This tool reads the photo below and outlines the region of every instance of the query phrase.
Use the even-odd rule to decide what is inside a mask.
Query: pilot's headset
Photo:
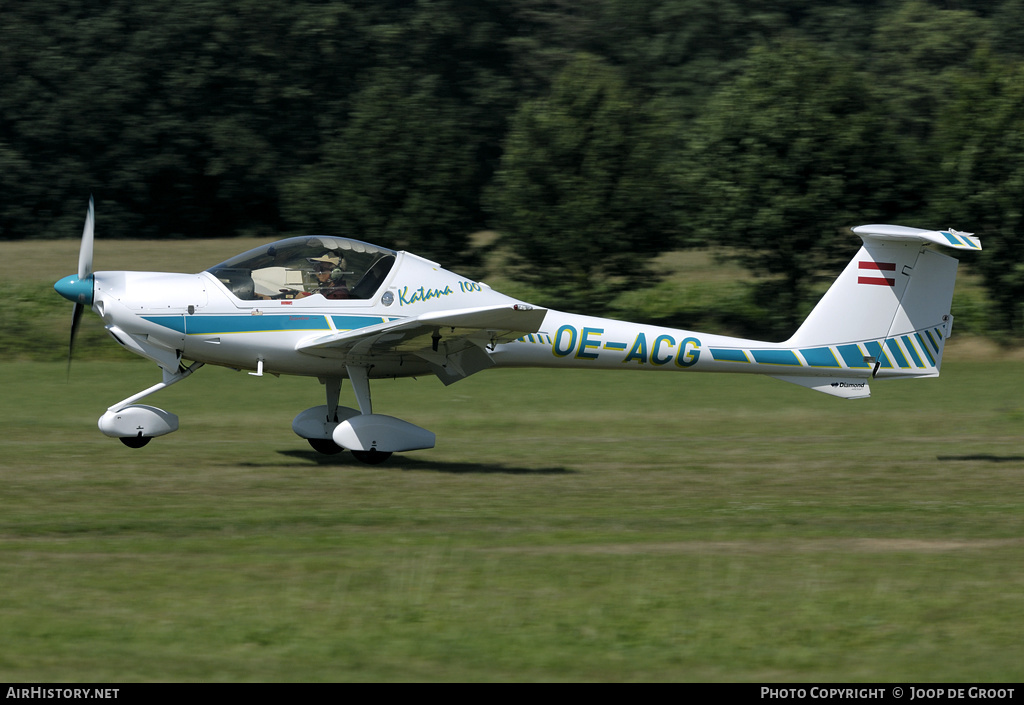
[[[335,284],[342,283],[346,274],[345,270],[346,268],[346,261],[342,257],[337,267],[332,270],[330,277],[331,282]]]

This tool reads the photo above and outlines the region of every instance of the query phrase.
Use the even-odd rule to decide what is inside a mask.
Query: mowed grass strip
[[[664,680],[1019,681],[1024,654],[1018,631],[1024,617],[1023,364],[947,364],[940,380],[876,382],[872,400],[845,402],[772,380],[744,376],[566,371],[490,371],[446,388],[434,379],[379,381],[373,387],[375,408],[437,431],[438,448],[395,457],[383,467],[362,466],[348,455],[320,457],[289,430],[294,414],[323,400],[316,380],[251,376],[211,367],[148,400],[181,416],[181,430],[135,451],[101,435],[94,423],[105,407],[157,381],[156,366],[143,362],[76,362],[68,385],[63,363],[1,364],[3,435],[0,450],[0,679],[15,681]]]

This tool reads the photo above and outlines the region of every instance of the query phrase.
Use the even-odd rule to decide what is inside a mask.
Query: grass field
[[[438,433],[438,448],[404,455],[379,468],[317,455],[289,430],[294,414],[323,400],[315,380],[249,376],[209,367],[152,400],[181,416],[181,431],[134,452],[99,434],[94,421],[108,405],[158,380],[151,363],[82,361],[66,385],[64,363],[0,363],[0,419],[0,681],[344,681],[377,680],[1019,681],[1024,675],[1024,362],[947,363],[939,380],[876,383],[872,400],[846,402],[771,380],[721,375],[516,371],[484,372],[446,389],[434,379],[386,381],[374,385],[375,410],[398,415]]]
[[[94,422],[108,405],[158,381],[156,366],[125,354],[107,338],[96,315],[85,316],[69,385],[64,362],[71,306],[52,293],[52,282],[76,269],[78,242],[60,243],[0,243],[0,385],[0,681],[309,681],[406,680],[1019,681],[1024,675],[1024,490],[1024,354],[953,334],[940,380],[875,383],[870,401],[846,402],[771,380],[741,376],[533,371],[487,372],[446,388],[433,379],[376,382],[374,406],[437,432],[439,446],[371,468],[343,455],[320,457],[289,430],[293,415],[323,400],[315,380],[260,378],[209,367],[151,400],[181,417],[182,430],[135,452],[100,434]],[[696,252],[665,257],[666,282],[622,300],[634,312],[687,315],[743,296],[742,272]],[[96,242],[96,268],[201,270],[259,241],[113,242]],[[976,282],[961,276],[953,312],[980,298]]]

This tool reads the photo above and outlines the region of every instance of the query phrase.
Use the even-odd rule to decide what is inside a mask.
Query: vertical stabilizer
[[[901,300],[907,291],[921,248],[918,243],[888,242],[865,239],[864,244],[791,339],[789,344],[798,346],[855,342],[883,338],[887,335],[900,307]]]
[[[980,241],[968,234],[951,231],[933,231],[889,225],[871,225],[854,228],[864,244],[787,344],[795,347],[833,345],[852,361],[862,356],[874,366],[874,375],[914,377],[938,375],[945,342],[951,330],[952,319],[950,310],[958,263],[956,259],[936,251],[934,245],[976,251],[981,249]]]

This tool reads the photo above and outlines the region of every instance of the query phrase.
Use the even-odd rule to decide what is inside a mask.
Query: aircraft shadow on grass
[[[388,468],[405,471],[428,472],[455,474],[499,474],[522,475],[562,475],[575,474],[577,471],[559,467],[518,467],[494,463],[452,462],[442,462],[422,460],[402,455],[389,461]],[[323,455],[311,450],[280,450],[279,454],[301,461],[301,465],[310,465],[365,468],[363,464],[348,453],[341,453],[334,455]]]
[[[1015,462],[1024,462],[1024,455],[1009,455],[1003,456],[988,454],[970,454],[966,455],[937,456],[937,460],[942,461],[979,461],[996,463]]]

